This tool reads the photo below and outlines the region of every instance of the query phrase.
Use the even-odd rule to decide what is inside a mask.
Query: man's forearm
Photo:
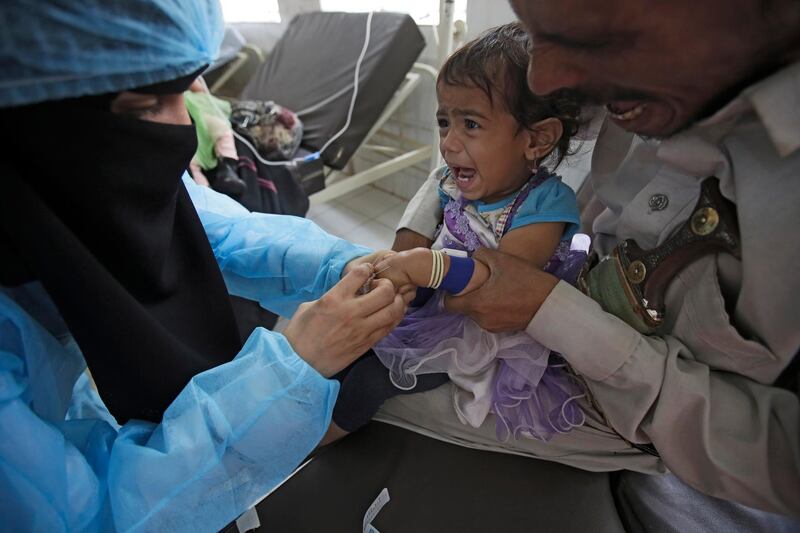
[[[615,430],[631,442],[652,442],[669,468],[687,483],[708,494],[781,514],[800,516],[800,406],[797,396],[787,391],[764,385],[730,371],[718,371],[700,360],[679,340],[672,336],[644,337],[616,317],[604,312],[598,304],[562,281],[551,293],[527,328],[528,333],[548,347],[561,353],[577,372],[584,376],[592,394]]]

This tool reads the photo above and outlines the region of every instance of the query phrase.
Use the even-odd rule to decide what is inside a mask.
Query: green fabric
[[[208,170],[217,167],[217,156],[214,151],[214,145],[218,136],[213,125],[209,123],[209,119],[222,119],[227,125],[231,112],[230,103],[203,92],[197,92],[185,91],[184,96],[187,109],[195,124],[198,141],[198,147],[194,158],[202,169]]]
[[[586,279],[590,297],[599,303],[605,311],[618,317],[642,334],[650,334],[654,331],[634,310],[628,300],[620,278],[622,274],[618,272],[613,258],[606,258],[589,271]]]

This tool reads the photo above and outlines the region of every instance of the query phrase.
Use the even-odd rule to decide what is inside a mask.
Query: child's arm
[[[432,276],[432,272],[434,264],[434,252],[427,248],[418,247],[392,255],[378,262],[375,266],[375,271],[379,273],[377,277],[390,279],[396,287],[410,284],[420,287],[429,287]],[[488,279],[489,273],[488,267],[479,261],[474,261],[474,269],[468,283],[462,290],[453,294],[466,294],[478,288]],[[442,253],[442,278],[446,278],[454,260]],[[456,262],[462,258],[455,258]]]
[[[408,250],[419,247],[426,248],[430,248],[433,241],[427,237],[407,228],[401,228],[397,230],[391,249],[397,252]]]
[[[511,230],[501,239],[498,250],[530,262],[539,268],[543,267],[553,255],[563,235],[565,226],[564,222],[542,222],[524,226]]]
[[[564,231],[564,223],[538,223],[524,226],[511,231],[500,240],[499,251],[515,256],[530,262],[541,269],[552,256]],[[433,261],[433,253],[430,249],[419,247],[397,253],[375,264],[375,271],[379,272],[378,277],[384,277],[391,280],[396,287],[410,284],[420,287],[428,287],[432,277]],[[489,268],[479,261],[474,261],[474,269],[467,285],[457,294],[463,295],[478,289],[489,277]],[[449,273],[452,260],[448,255],[443,256],[443,278]]]

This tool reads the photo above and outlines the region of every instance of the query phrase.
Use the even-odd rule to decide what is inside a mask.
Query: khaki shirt
[[[603,256],[623,239],[632,238],[645,250],[659,245],[688,219],[699,196],[700,182],[708,176],[718,176],[722,194],[736,204],[741,234],[742,261],[726,254],[708,255],[679,272],[667,291],[665,324],[658,336],[643,336],[620,320],[604,312],[597,303],[563,282],[558,284],[526,329],[534,338],[563,355],[584,378],[613,428],[631,442],[652,442],[670,470],[691,485],[708,494],[779,513],[800,516],[800,406],[796,394],[770,386],[800,349],[800,273],[800,62],[752,86],[715,115],[662,142],[645,141],[607,122],[593,152],[591,186],[605,209],[594,222],[595,248]],[[430,237],[441,214],[429,180],[411,203],[400,225]]]

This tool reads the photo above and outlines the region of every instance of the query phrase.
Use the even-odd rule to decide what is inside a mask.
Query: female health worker
[[[378,281],[367,295],[356,294],[371,274],[366,264],[381,255],[332,237],[305,219],[250,213],[228,198],[194,184],[185,174],[197,141],[180,94],[214,58],[223,31],[217,0],[6,0],[0,6],[0,146],[5,160],[0,180],[0,511],[4,528],[17,531],[214,530],[223,527],[289,474],[321,439],[329,423],[339,384],[325,378],[339,372],[401,320],[412,289],[396,292],[387,280]],[[227,294],[249,298],[284,316],[293,316],[283,335],[257,328],[244,343],[239,338]],[[90,383],[87,366],[98,388]]]

